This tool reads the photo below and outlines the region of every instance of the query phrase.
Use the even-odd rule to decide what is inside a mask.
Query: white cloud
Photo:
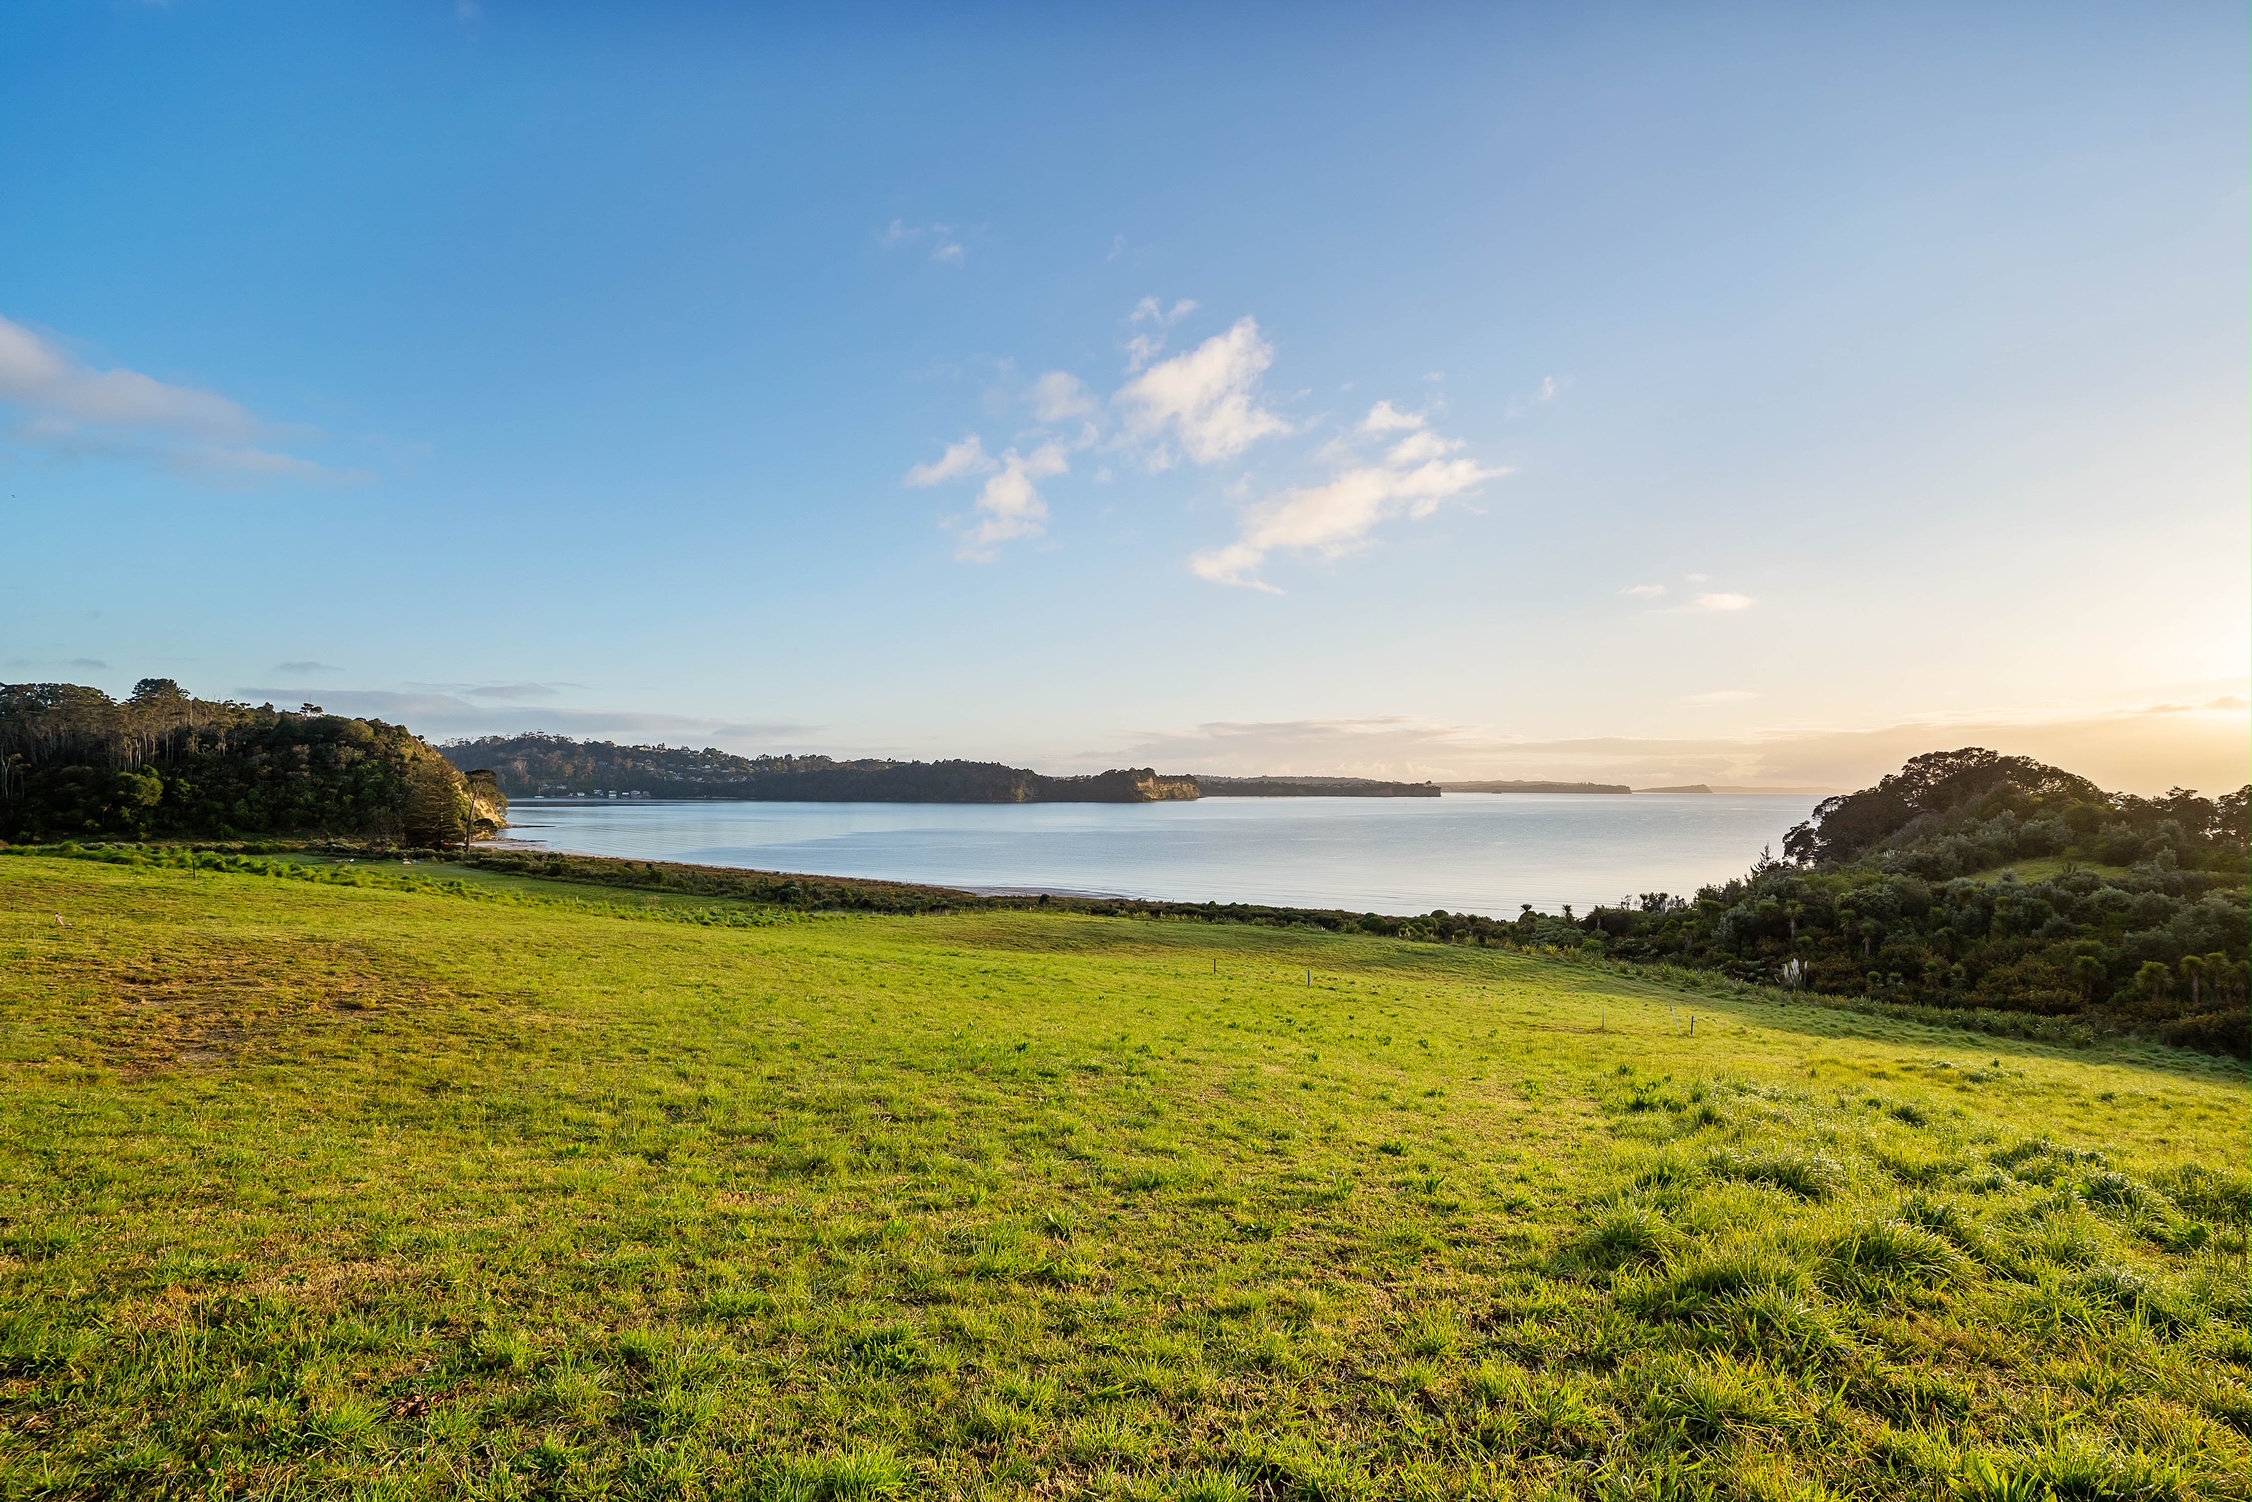
[[[1077,377],[1062,371],[1049,371],[1035,380],[1025,396],[1038,420],[1045,423],[1056,423],[1095,412],[1099,405],[1091,391]]]
[[[1403,467],[1442,457],[1462,446],[1460,440],[1449,440],[1427,430],[1414,433],[1391,448],[1387,455],[1387,462],[1396,467]]]
[[[974,475],[991,473],[999,466],[984,450],[981,437],[973,432],[957,443],[947,446],[939,460],[913,466],[906,474],[904,484],[913,487],[927,487]]]
[[[1668,586],[1661,584],[1643,584],[1627,587],[1621,590],[1621,594],[1638,598],[1653,599],[1663,597],[1668,591]]]
[[[132,370],[95,371],[75,362],[49,342],[20,325],[0,317],[0,398],[64,423],[161,428],[208,439],[243,438],[255,431],[257,422],[245,408],[216,393],[164,383]]]
[[[1414,434],[1391,449],[1380,464],[1355,464],[1322,486],[1286,490],[1251,508],[1245,515],[1240,536],[1232,543],[1198,552],[1190,560],[1191,571],[1212,582],[1278,592],[1256,575],[1270,553],[1281,550],[1310,551],[1330,560],[1363,545],[1379,523],[1403,515],[1416,520],[1430,515],[1441,502],[1508,472],[1469,460],[1442,458],[1462,445],[1422,429],[1420,417],[1409,422],[1386,402],[1379,402],[1361,426],[1376,432],[1414,426]]]
[[[1709,612],[1733,612],[1748,608],[1755,603],[1751,597],[1738,593],[1709,593],[1697,596],[1695,603],[1697,609]]]
[[[1537,400],[1544,402],[1552,400],[1557,393],[1559,388],[1557,379],[1553,376],[1548,376],[1543,379],[1537,395]]]
[[[1004,452],[999,469],[984,485],[975,505],[983,520],[963,541],[958,556],[971,561],[990,561],[995,543],[1042,534],[1049,511],[1036,486],[1040,480],[1068,473],[1068,456],[1062,446],[1050,442],[1023,456],[1013,449]]]
[[[1191,460],[1206,465],[1236,457],[1262,438],[1293,432],[1291,423],[1258,405],[1259,379],[1272,364],[1274,349],[1261,338],[1254,318],[1244,317],[1224,334],[1211,337],[1196,349],[1150,366],[1119,391],[1115,400],[1124,408],[1127,437],[1155,445],[1147,460],[1154,470],[1169,467],[1172,455],[1165,439],[1172,436]]]
[[[1419,414],[1404,413],[1393,407],[1389,400],[1379,400],[1359,425],[1364,432],[1373,433],[1424,429],[1427,420]]]
[[[19,442],[59,453],[154,458],[187,472],[245,475],[345,478],[311,461],[250,443],[269,427],[239,403],[216,392],[164,382],[130,369],[97,370],[80,362],[34,331],[0,316],[0,401],[26,413],[10,434]]]

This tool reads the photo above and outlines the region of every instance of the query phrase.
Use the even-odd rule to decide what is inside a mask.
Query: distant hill
[[[1439,785],[1443,791],[1455,793],[1534,793],[1612,795],[1630,795],[1633,791],[1629,786],[1587,782],[1490,780],[1465,782],[1448,782]]]
[[[258,836],[335,838],[426,847],[458,844],[468,830],[491,835],[505,822],[505,801],[489,783],[479,786],[407,729],[383,722],[331,715],[310,704],[295,711],[194,698],[169,679],[143,679],[125,702],[85,685],[44,683],[0,685],[0,838],[20,842],[92,838],[229,839]]]
[[[1054,777],[998,763],[961,760],[926,762],[876,759],[838,760],[822,756],[742,756],[718,750],[628,745],[535,733],[455,741],[439,749],[459,767],[491,767],[502,792],[511,797],[641,796],[663,798],[768,801],[984,803],[1079,802],[1121,803],[1188,800],[1200,796],[1194,779],[1161,776],[1150,769],[1118,769],[1090,775]]]
[[[1695,784],[1634,789],[1635,793],[1656,795],[1669,794],[1711,795],[1714,791],[1708,784]]]
[[[1198,774],[1193,778],[1205,797],[1440,797],[1441,787],[1431,782],[1411,783],[1352,777],[1284,776],[1233,777]]]

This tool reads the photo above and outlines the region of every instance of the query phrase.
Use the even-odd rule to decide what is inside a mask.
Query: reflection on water
[[[1654,890],[1683,894],[1742,873],[1812,808],[1812,798],[1742,795],[1449,795],[1439,799],[1207,799],[1184,803],[983,805],[517,800],[512,807],[514,840],[561,851],[995,890],[1081,892],[1194,901],[1246,901],[1400,914],[1438,909],[1513,917],[1524,903],[1546,911],[1591,906]]]

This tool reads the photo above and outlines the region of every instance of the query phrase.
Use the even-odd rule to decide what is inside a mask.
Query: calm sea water
[[[1649,891],[1690,894],[1699,886],[1741,874],[1812,808],[1812,798],[1744,795],[1505,795],[1411,799],[1207,799],[1184,803],[968,805],[556,800],[516,800],[511,838],[558,851],[941,885],[983,891],[1051,891],[1199,901],[1245,901],[1402,914],[1436,909],[1513,916],[1525,902],[1545,911],[1594,905]]]

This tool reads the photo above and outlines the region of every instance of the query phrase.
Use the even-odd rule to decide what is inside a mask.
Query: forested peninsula
[[[296,711],[194,698],[169,679],[148,678],[121,702],[95,687],[46,683],[0,685],[0,840],[327,838],[379,846],[436,848],[494,834],[505,824],[505,800],[489,776],[466,774],[411,731],[379,721],[331,715],[308,703]]]
[[[924,762],[877,759],[838,760],[823,756],[742,756],[718,750],[618,744],[533,733],[455,741],[439,749],[459,767],[491,767],[503,794],[512,797],[638,796],[677,799],[950,803],[1155,802],[1195,799],[1200,793],[1192,778],[1161,776],[1151,769],[1115,769],[1096,774],[1055,777],[998,763],[963,760]]]
[[[577,740],[559,735],[533,733],[456,741],[440,748],[458,767],[491,767],[504,794],[516,798],[626,796],[678,799],[972,803],[1099,802],[1114,803],[1181,801],[1202,797],[1439,796],[1438,786],[1348,777],[1238,777],[1162,775],[1149,768],[1112,770],[1090,775],[1050,776],[1000,763],[962,760],[927,762],[874,759],[839,760],[823,756],[742,756],[713,748],[695,749]]]

